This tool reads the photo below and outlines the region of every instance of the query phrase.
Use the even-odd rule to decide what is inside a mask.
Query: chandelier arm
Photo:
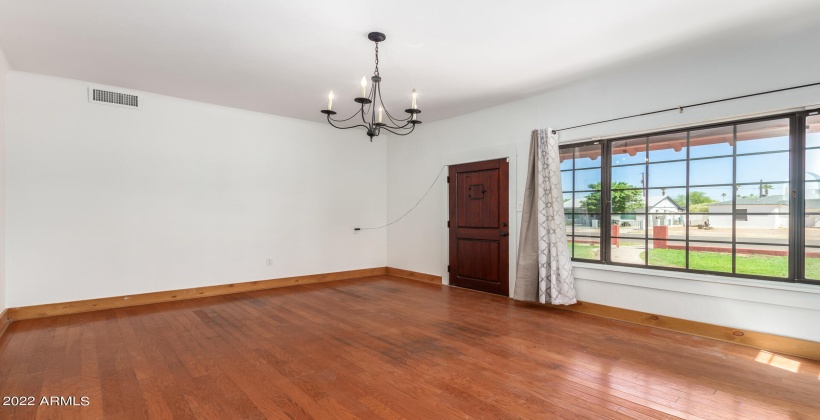
[[[391,117],[393,116],[385,109],[386,112],[391,119],[391,120],[398,121],[403,121],[401,122],[408,121],[412,116],[412,115],[407,117],[403,119],[395,117]]]
[[[347,127],[341,126],[340,126],[333,124],[333,120],[331,120],[329,114],[328,116],[328,120],[329,124],[335,128],[342,129],[347,129],[359,127],[368,128],[367,126],[359,124]],[[344,121],[348,121],[346,120],[341,120]],[[335,122],[339,122],[341,121],[337,121]],[[349,117],[348,120],[350,119]]]
[[[395,122],[398,121],[402,121],[402,122],[406,121],[410,121],[410,118],[414,117],[411,114],[409,117],[405,118],[399,118],[395,117],[391,114],[385,108],[384,112],[386,113],[388,118],[390,118],[390,121],[394,121],[392,122],[397,125],[399,124]]]
[[[406,119],[400,119],[392,117],[392,116],[382,104],[382,106],[388,118],[396,128],[401,128],[399,127],[398,127],[401,122],[405,122],[405,126],[408,124]]]
[[[377,95],[377,90],[379,86],[379,82],[372,81],[374,82],[371,85],[370,90],[367,96],[367,99],[370,99],[371,103],[367,104],[367,109],[363,111],[367,113],[375,112],[376,99]],[[374,74],[378,75],[378,71]],[[365,104],[362,104],[363,109]]]
[[[412,116],[412,115],[405,119],[396,118],[391,115],[387,109],[387,108],[383,103],[382,97],[380,90],[380,84],[378,88],[379,92],[379,101],[381,104],[383,109],[387,115],[388,117],[394,125],[398,126],[398,123],[395,121],[408,121]]]
[[[344,122],[348,121],[352,119],[358,115],[360,111],[358,111],[349,117],[345,119],[340,120],[331,118],[330,114],[327,115],[328,120],[331,121],[340,122]]]
[[[371,127],[375,125],[377,121],[376,112],[377,112],[376,107],[377,91],[379,83],[374,81],[374,86],[371,88],[373,96],[371,104],[369,104],[371,108],[369,112],[370,119],[370,123],[369,123]]]
[[[383,126],[391,129],[398,130],[406,129],[408,126],[413,125],[408,122],[401,126],[397,124],[396,124],[393,126],[387,125],[385,125]]]
[[[371,86],[371,90],[368,94],[367,99],[370,99],[372,103],[366,104],[368,109],[364,110],[365,104],[362,104],[362,111],[365,113],[370,113],[372,108],[375,104],[375,87]]]
[[[392,133],[400,136],[404,136],[408,135],[413,132],[414,129],[416,124],[411,124],[412,126],[408,132],[404,133],[397,132],[390,129],[386,127],[381,127],[388,131]]]
[[[369,125],[365,118],[365,112],[364,108],[365,104],[361,104],[361,117],[362,121],[368,128],[369,130]],[[368,112],[369,114],[369,111]]]
[[[341,129],[349,129],[361,127],[366,129],[369,127],[359,124],[347,127],[338,126],[334,125],[331,122],[331,124],[334,128]]]

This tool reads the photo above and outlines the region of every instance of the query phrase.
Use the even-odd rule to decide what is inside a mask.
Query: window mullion
[[[685,218],[684,222],[685,240],[685,269],[690,270],[690,257],[689,253],[690,245],[690,240],[689,236],[691,208],[690,197],[690,155],[691,147],[690,143],[691,137],[691,131],[687,131],[686,136],[686,170],[685,205]]]
[[[602,162],[601,173],[601,201],[600,205],[601,211],[601,245],[599,249],[601,249],[600,257],[602,262],[606,264],[611,263],[611,235],[612,229],[611,206],[611,143],[602,141],[600,145],[601,149]]]
[[[789,202],[790,215],[789,278],[793,281],[799,281],[806,278],[805,273],[805,199],[804,195],[805,175],[805,139],[806,113],[801,113],[791,118],[790,153],[790,165],[791,171],[790,175]]]
[[[644,230],[644,251],[643,266],[648,268],[649,254],[649,231],[650,227],[654,222],[650,223],[649,204],[648,200],[649,194],[650,177],[649,172],[649,159],[650,155],[649,144],[649,135],[644,138],[645,145],[644,180],[643,188],[644,210],[645,229]]]
[[[732,269],[731,274],[737,274],[737,269],[736,265],[737,259],[737,201],[739,193],[739,190],[737,182],[737,127],[736,123],[733,127],[733,140],[732,145],[733,149],[732,160],[732,181],[733,185],[732,196],[731,219],[732,227],[732,256],[731,261]]]

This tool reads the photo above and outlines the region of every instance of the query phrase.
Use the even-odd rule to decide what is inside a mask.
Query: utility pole
[[[641,172],[641,187],[643,191],[644,198],[646,198],[647,194],[645,179],[644,177],[645,173],[643,172]]]

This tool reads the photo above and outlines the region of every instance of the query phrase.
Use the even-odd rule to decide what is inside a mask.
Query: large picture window
[[[820,115],[802,113],[617,139],[561,147],[561,169],[569,240],[574,260],[589,260],[610,264],[722,274],[733,276],[794,281],[820,281]]]

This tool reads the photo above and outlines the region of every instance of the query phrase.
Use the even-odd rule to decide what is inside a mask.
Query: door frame
[[[509,297],[514,293],[515,276],[517,265],[518,235],[520,228],[521,212],[518,200],[518,189],[525,187],[518,185],[517,145],[513,142],[499,145],[443,154],[444,164],[448,166],[447,172],[450,165],[455,165],[497,159],[507,159],[509,164],[508,210],[510,227],[509,232]],[[447,269],[449,262],[449,229],[446,224],[449,219],[449,186],[448,182],[441,182],[441,196],[440,229],[442,240],[441,244],[442,254],[441,262],[442,284],[449,285],[449,273]]]

